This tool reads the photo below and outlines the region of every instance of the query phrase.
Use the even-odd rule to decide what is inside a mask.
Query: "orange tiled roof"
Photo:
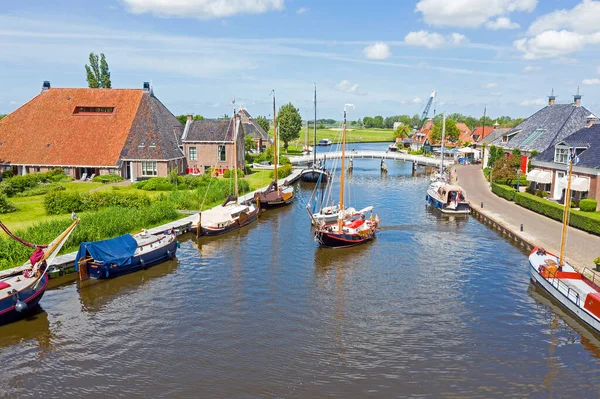
[[[143,95],[142,89],[98,89],[76,88],[51,88],[35,97],[0,121],[0,163],[58,166],[115,166],[118,162]],[[92,113],[74,114],[75,107],[114,107],[113,113]]]
[[[464,143],[470,143],[474,142],[471,136],[471,131],[466,124],[462,123],[456,123],[456,127],[460,130],[460,133],[459,140],[463,142]]]
[[[485,128],[481,126],[476,126],[472,133],[474,140],[478,142],[485,138],[487,136],[494,131],[494,126],[485,126]]]

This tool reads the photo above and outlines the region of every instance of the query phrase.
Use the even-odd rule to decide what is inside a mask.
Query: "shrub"
[[[12,169],[8,169],[4,171],[3,170],[1,177],[3,179],[7,179],[14,176],[14,171]]]
[[[513,188],[505,185],[497,184],[492,182],[492,192],[499,196],[504,198],[510,201],[513,201],[516,193],[516,190]]]
[[[586,212],[595,212],[597,208],[597,200],[593,199],[582,199],[579,203],[579,207],[581,211]]]
[[[149,206],[151,202],[150,198],[146,195],[128,194],[124,194],[113,192],[74,193],[62,192],[56,192],[46,195],[44,202],[45,210],[48,215],[53,215],[69,213],[72,211],[78,212],[89,211],[96,211],[102,208],[118,206],[124,208],[141,208]]]
[[[98,182],[106,184],[110,183],[114,183],[118,182],[123,181],[122,177],[116,174],[108,174],[106,175],[100,175],[96,176],[91,180],[94,182]]]
[[[234,177],[234,173],[232,170],[228,169],[224,171],[223,176],[225,178],[232,178]],[[238,169],[238,178],[242,178],[244,176],[244,172],[242,169]]]
[[[14,212],[18,209],[8,200],[8,199],[5,194],[0,194],[0,214],[4,214]]]
[[[278,179],[282,179],[289,176],[292,172],[292,166],[291,164],[287,164],[280,167],[278,167],[277,171]],[[271,179],[272,178],[274,177],[274,171],[271,171],[269,175]]]
[[[22,192],[16,194],[15,197],[27,197],[31,196],[44,195],[52,192],[63,191],[67,188],[63,185],[55,183],[51,183],[53,184],[42,185],[32,188],[26,190]]]
[[[148,180],[136,183],[134,187],[147,191],[172,191],[176,189],[176,185],[170,182],[168,178],[160,177],[156,177]]]
[[[542,198],[546,198],[548,197],[548,193],[544,191],[540,190],[536,190],[535,193],[536,196]]]
[[[49,183],[67,180],[67,177],[61,168],[57,168],[48,172],[14,176],[5,180],[2,184],[2,190],[10,197],[31,188],[37,187],[41,183]]]
[[[544,199],[542,199],[527,193],[515,193],[515,203],[526,208],[559,221],[562,221],[564,206]],[[588,213],[575,210],[570,211],[569,225],[591,233],[593,234],[600,235],[600,218],[597,213]]]
[[[144,208],[138,209],[116,207],[106,208],[96,212],[81,215],[81,221],[63,248],[62,253],[67,253],[77,250],[80,242],[102,240],[129,233],[133,233],[145,228],[149,228],[175,220],[180,216],[171,203],[156,203]],[[26,229],[13,232],[18,236],[29,242],[40,244],[46,244],[52,241],[72,223],[69,217],[65,219],[39,223]],[[0,239],[0,270],[23,264],[31,256],[32,249],[24,246],[10,238]]]

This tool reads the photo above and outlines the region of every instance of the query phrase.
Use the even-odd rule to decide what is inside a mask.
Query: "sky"
[[[233,107],[244,107],[253,115],[271,115],[273,89],[279,106],[289,102],[298,107],[303,118],[313,118],[313,84],[318,90],[318,117],[340,119],[345,104],[353,104],[348,117],[354,120],[366,116],[421,113],[432,90],[437,92],[435,111],[482,116],[485,107],[489,116],[527,117],[545,105],[553,88],[558,102],[570,103],[579,86],[583,105],[600,115],[600,0],[371,0],[367,2],[356,0],[118,0],[95,2],[67,0],[29,0],[4,2],[0,16],[0,114],[11,112],[38,94],[45,79],[54,87],[87,87],[84,68],[90,52],[104,53],[109,64],[113,88],[141,88],[144,81],[152,81],[154,93],[174,114],[198,114],[211,118],[232,113]]]

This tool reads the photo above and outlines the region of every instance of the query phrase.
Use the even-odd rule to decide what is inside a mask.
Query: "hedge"
[[[46,196],[44,202],[45,210],[48,215],[54,215],[74,212],[92,211],[96,211],[102,208],[111,207],[134,208],[141,208],[149,206],[151,202],[150,198],[146,195],[128,194],[109,192],[77,193],[69,192],[54,192]]]
[[[598,202],[597,204],[597,200],[593,199],[582,199],[579,204],[579,207],[581,211],[586,212],[595,212],[597,208]]]
[[[99,175],[95,176],[92,180],[94,182],[99,182],[107,184],[108,183],[114,183],[123,181],[123,179],[121,176],[114,174],[108,174],[106,175]]]
[[[564,207],[563,205],[552,202],[527,193],[516,193],[514,199],[515,203],[521,206],[543,215],[562,222]],[[591,214],[584,212],[575,210],[571,210],[570,213],[569,224],[572,226],[596,235],[600,235],[600,219],[595,213]]]
[[[287,165],[279,166],[277,170],[278,179],[282,179],[289,176],[292,172],[292,165],[290,164],[285,164]],[[274,171],[271,171],[269,175],[271,179],[272,178],[274,177]]]
[[[504,198],[510,201],[513,201],[515,197],[516,191],[515,189],[509,186],[493,183],[492,184],[492,192],[499,196]]]
[[[62,169],[58,168],[48,172],[14,176],[4,180],[1,185],[1,189],[7,196],[11,197],[26,190],[36,187],[41,183],[47,183],[63,181],[69,179],[64,173]]]
[[[0,214],[4,214],[14,212],[18,209],[8,200],[8,199],[5,194],[0,194]]]

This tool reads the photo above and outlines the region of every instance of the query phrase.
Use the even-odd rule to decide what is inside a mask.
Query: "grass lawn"
[[[394,132],[392,129],[347,129],[346,136],[347,143],[374,142],[393,142],[394,140],[393,136]],[[330,140],[334,143],[341,141],[341,130],[323,129],[317,129],[317,141],[325,138]],[[305,141],[305,130],[300,132],[300,138],[290,143],[289,149],[292,150],[301,151]],[[311,147],[313,144],[313,132],[312,129],[309,133],[309,137],[308,142]],[[272,137],[273,132],[271,127],[269,133]],[[291,152],[290,155],[298,155]]]
[[[254,191],[260,188],[267,186],[271,183],[272,179],[270,176],[271,170],[260,170],[243,178],[250,184],[250,191]]]

